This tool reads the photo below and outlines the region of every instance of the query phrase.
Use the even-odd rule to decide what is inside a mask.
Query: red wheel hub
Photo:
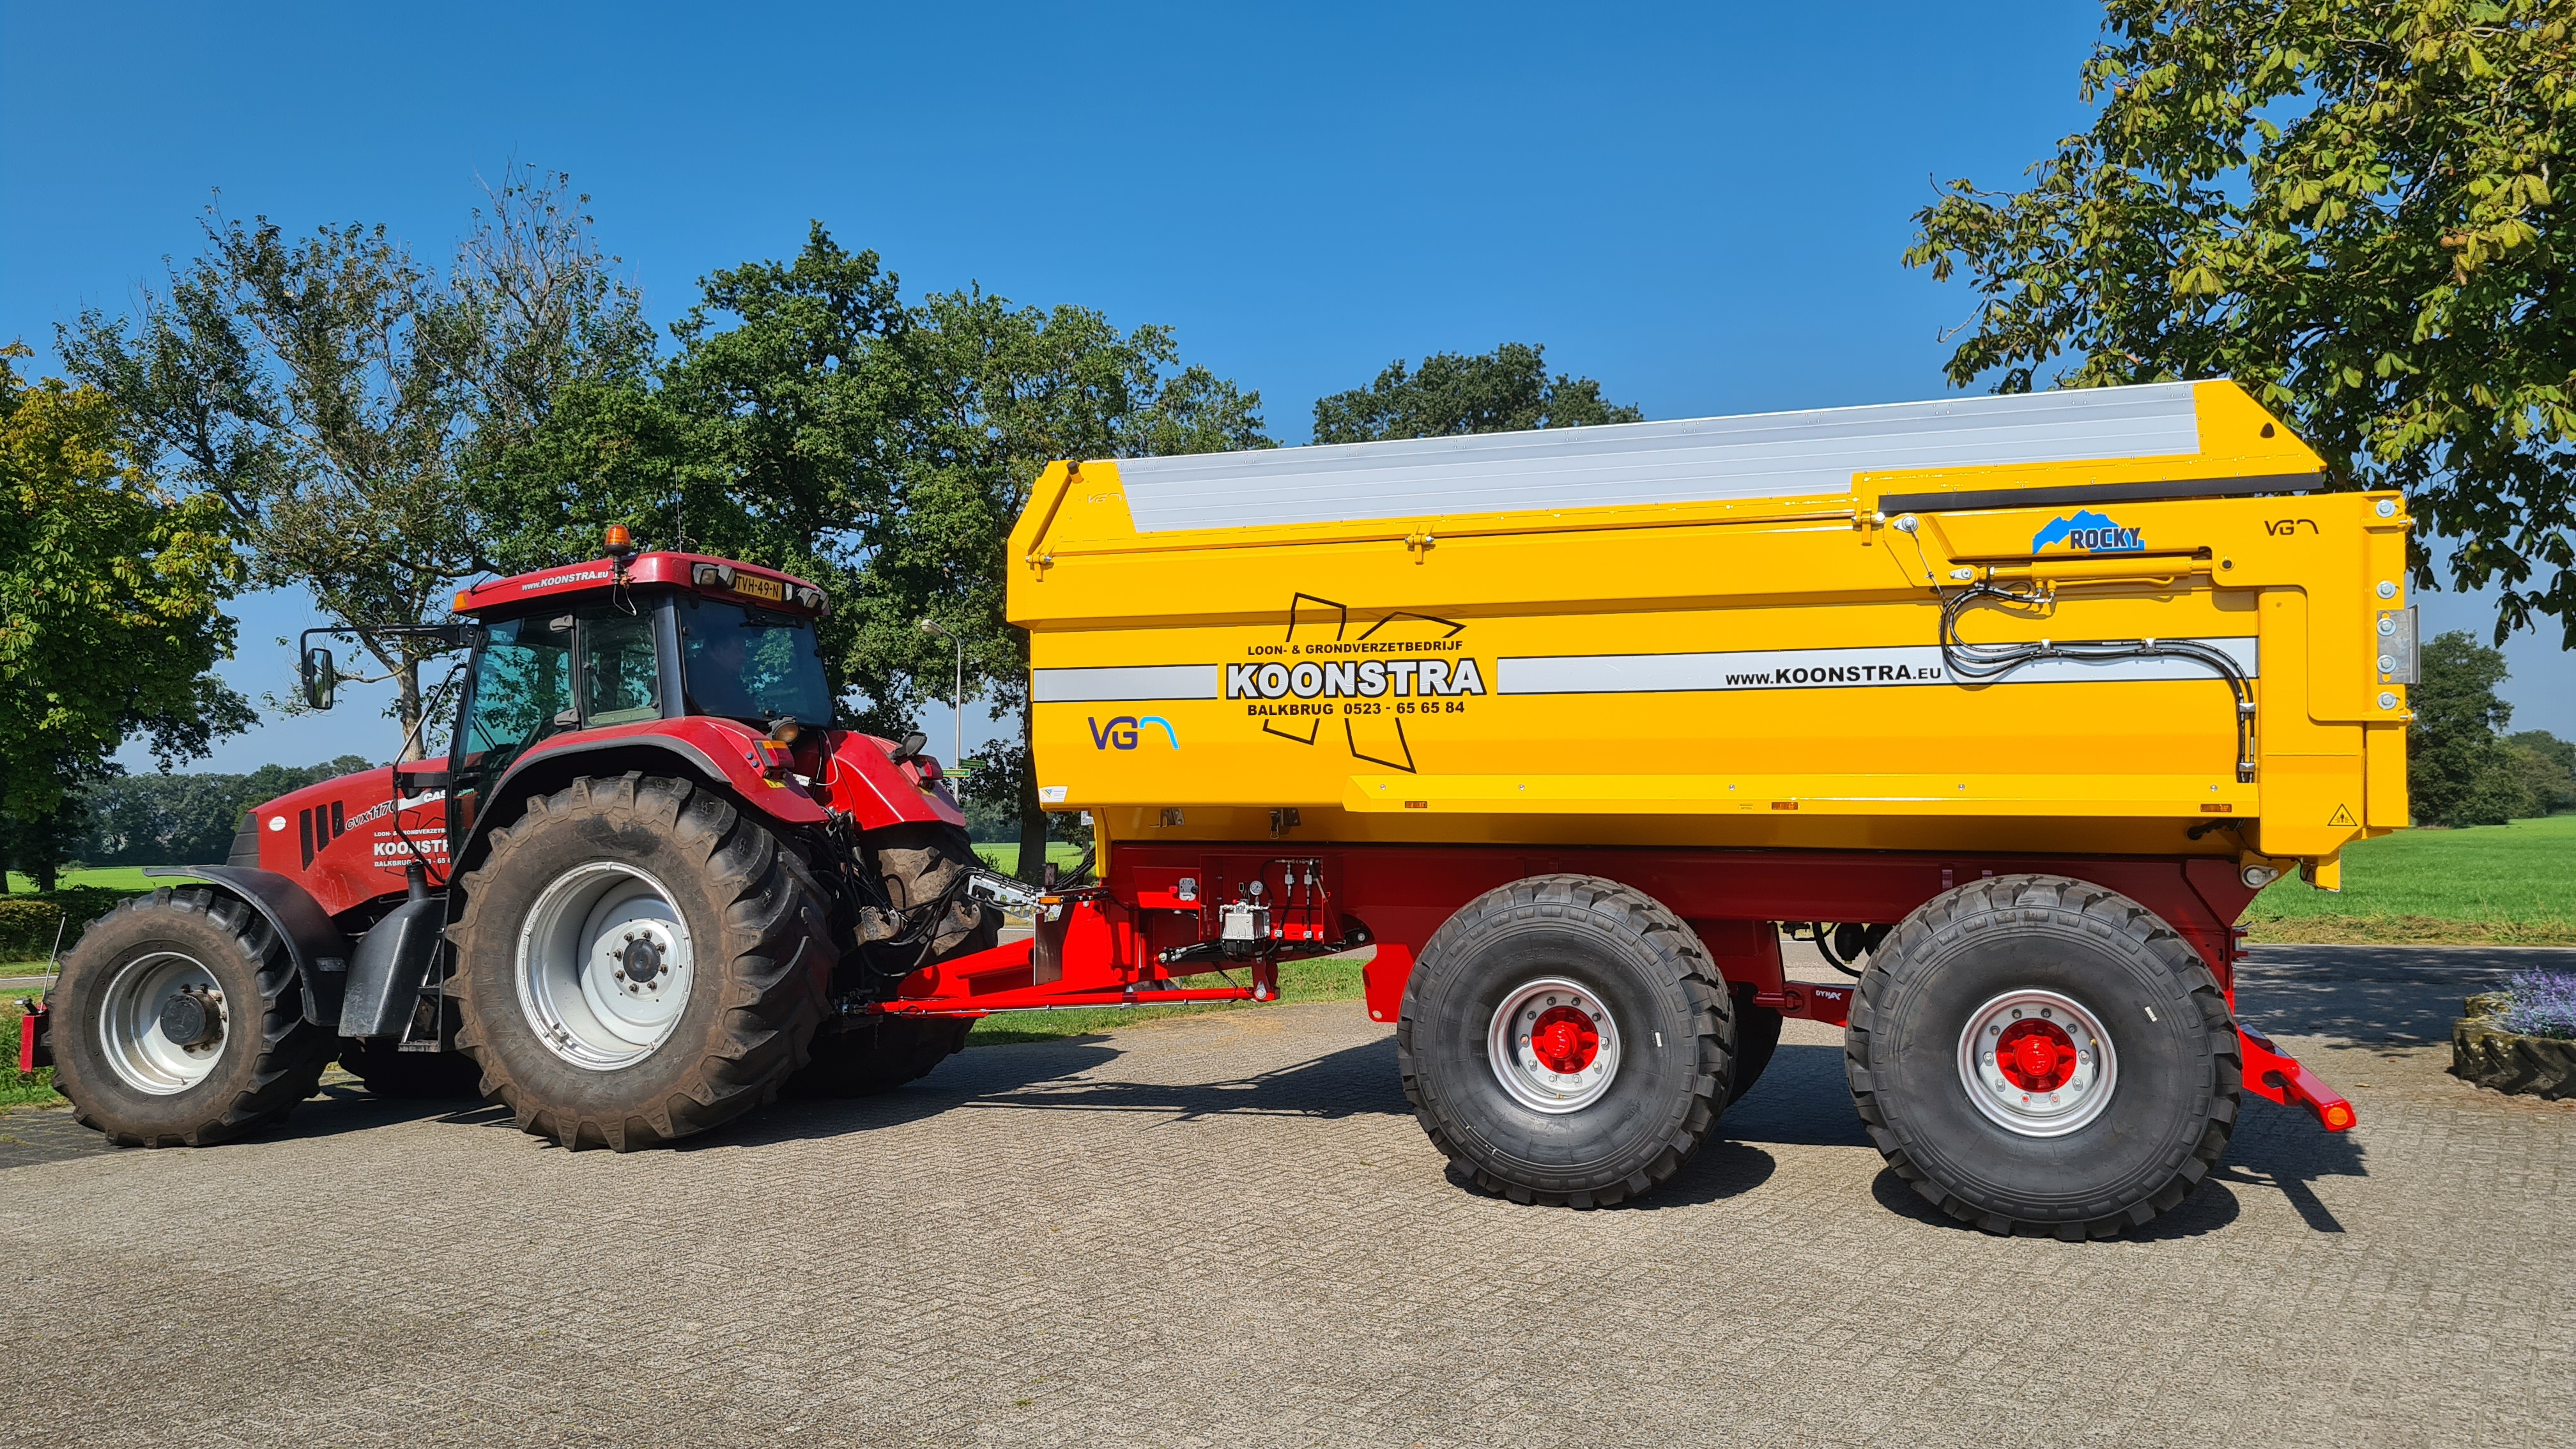
[[[1578,1008],[1561,1005],[1543,1012],[1529,1033],[1532,1053],[1552,1072],[1569,1075],[1580,1072],[1592,1064],[1599,1052],[1600,1036],[1591,1018]]]
[[[2055,1092],[2074,1075],[2078,1054],[2071,1036],[2053,1021],[2026,1018],[2004,1029],[1996,1043],[1997,1069],[2017,1088],[2026,1092]]]

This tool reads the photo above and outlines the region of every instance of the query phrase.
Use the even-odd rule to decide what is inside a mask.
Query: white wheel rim
[[[600,861],[577,866],[551,882],[528,913],[517,943],[516,980],[522,1012],[542,1043],[564,1061],[589,1070],[615,1070],[646,1060],[671,1034],[687,1006],[695,978],[690,932],[667,891],[653,876],[624,863]]]
[[[1620,1060],[1620,1038],[1608,1006],[1589,990],[1563,978],[1546,978],[1523,985],[1507,995],[1496,1010],[1489,1029],[1489,1060],[1498,1079],[1514,1100],[1541,1113],[1558,1114],[1576,1112],[1599,1101],[1614,1081]]]
[[[214,1072],[230,1036],[231,1008],[213,974],[197,959],[178,952],[162,951],[141,955],[119,968],[102,994],[101,1045],[110,1068],[127,1086],[152,1095],[173,1095],[191,1089]],[[164,1028],[164,1016],[182,994],[192,997],[197,1019],[205,1023],[205,1031],[190,1043],[173,1039]]]
[[[2050,1139],[2075,1132],[2098,1118],[2114,1097],[2117,1071],[2116,1054],[2100,1019],[2083,1004],[2064,994],[2040,989],[2023,989],[1998,995],[1972,1013],[1959,1041],[1959,1069],[1968,1097],[1988,1119],[2021,1136]]]

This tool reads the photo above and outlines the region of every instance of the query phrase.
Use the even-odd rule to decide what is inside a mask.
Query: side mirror
[[[906,736],[889,757],[893,763],[902,763],[920,755],[927,746],[928,740],[926,734],[915,732]]]
[[[328,648],[310,647],[304,652],[299,671],[304,697],[309,707],[318,711],[329,711],[335,703],[337,676],[333,654]]]

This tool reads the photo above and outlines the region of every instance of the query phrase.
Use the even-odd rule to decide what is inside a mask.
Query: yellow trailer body
[[[2234,857],[2258,872],[2300,863],[2330,886],[2343,844],[2406,824],[2404,737],[2415,625],[2405,597],[2406,507],[2395,494],[2322,492],[2322,461],[2233,383],[2213,381],[1445,439],[1051,466],[1010,541],[1009,616],[1031,632],[1034,761],[1047,808],[1089,811],[1103,844],[1160,839],[1925,850]]]

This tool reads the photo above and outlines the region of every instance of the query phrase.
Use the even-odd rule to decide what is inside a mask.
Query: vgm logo
[[[1132,751],[1138,747],[1141,729],[1146,726],[1160,726],[1174,750],[1179,749],[1176,732],[1168,720],[1157,716],[1136,717],[1119,716],[1103,724],[1094,718],[1086,719],[1096,749],[1115,749]]]

